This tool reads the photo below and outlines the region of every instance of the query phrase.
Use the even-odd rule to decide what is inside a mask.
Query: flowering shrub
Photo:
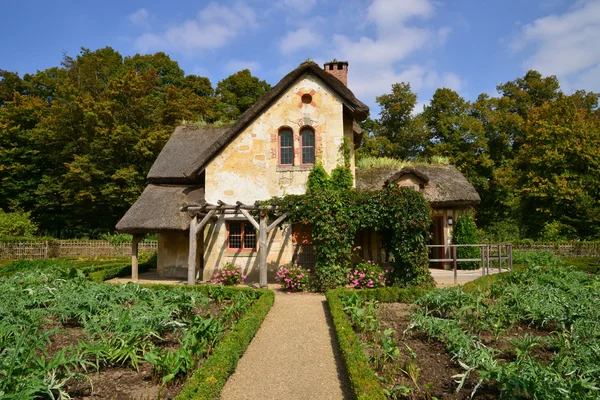
[[[275,278],[281,285],[281,288],[289,292],[296,291],[304,291],[309,289],[309,275],[310,269],[304,269],[296,264],[289,264],[291,265],[281,267],[278,271]]]
[[[241,266],[234,264],[228,261],[222,268],[216,267],[213,275],[210,282],[214,284],[220,284],[226,286],[236,286],[243,283],[246,277],[243,273]]]
[[[385,286],[387,270],[383,271],[381,267],[375,263],[370,261],[360,263],[356,266],[353,269],[349,274],[350,286],[357,289],[381,287]]]

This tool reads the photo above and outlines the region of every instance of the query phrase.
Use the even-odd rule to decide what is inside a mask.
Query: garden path
[[[228,380],[221,394],[222,400],[255,399],[340,399],[351,398],[349,385],[341,360],[330,315],[326,303],[325,296],[312,293],[287,294],[276,289],[275,303],[247,350],[239,362],[236,371]]]

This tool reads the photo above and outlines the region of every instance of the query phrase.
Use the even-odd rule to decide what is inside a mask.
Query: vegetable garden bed
[[[366,291],[335,290],[327,294],[343,356],[357,398],[437,398],[441,399],[494,398],[595,399],[600,396],[600,311],[598,307],[600,296],[600,278],[562,265],[550,267],[533,264],[503,276],[488,285],[471,285],[472,290],[464,292],[461,287],[418,293],[397,289],[397,297],[390,294],[393,289]]]
[[[273,293],[269,291],[214,286],[114,285],[93,283],[80,271],[47,266],[0,277],[0,399],[4,396],[21,399],[36,398],[166,398],[217,398],[223,385],[260,325],[273,302]]]

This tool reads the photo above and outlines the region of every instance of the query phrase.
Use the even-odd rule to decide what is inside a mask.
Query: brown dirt
[[[152,365],[145,362],[140,365],[139,372],[129,368],[119,367],[112,367],[103,369],[98,373],[92,373],[88,375],[89,380],[85,379],[77,382],[73,381],[68,383],[68,391],[74,399],[115,399],[119,400],[134,399],[174,399],[183,387],[182,383],[166,387],[162,387],[152,382]]]
[[[380,305],[379,317],[382,322],[382,330],[392,327],[395,331],[394,338],[399,345],[402,352],[401,366],[410,359],[406,345],[417,355],[415,362],[420,371],[418,382],[421,392],[414,391],[411,398],[420,399],[431,395],[441,399],[469,399],[474,388],[477,383],[477,376],[471,376],[460,392],[456,393],[457,384],[451,376],[465,372],[462,368],[452,360],[443,343],[429,338],[423,333],[413,331],[404,333],[410,323],[410,311],[411,305],[399,303],[389,303]],[[490,332],[483,332],[479,334],[482,343],[500,351],[498,358],[507,361],[513,361],[517,358],[514,347],[508,340],[524,337],[524,335],[546,337],[552,335],[555,327],[549,327],[541,329],[524,324],[518,324],[496,337]],[[473,399],[494,399],[498,397],[499,393],[498,389],[492,385],[481,385]],[[533,349],[532,356],[542,362],[549,362],[555,354],[542,344]],[[414,382],[401,372],[391,377],[396,385],[414,386]],[[431,389],[427,393],[423,390],[427,384],[431,384]]]
[[[401,368],[405,362],[411,360],[407,346],[416,354],[415,364],[420,370],[417,382],[420,390],[414,390],[409,398],[414,399],[421,399],[435,397],[439,399],[470,399],[472,391],[477,383],[476,377],[471,376],[460,392],[456,393],[457,384],[451,376],[463,373],[463,369],[453,361],[447,352],[443,343],[428,338],[425,334],[417,332],[404,332],[410,324],[410,304],[390,303],[380,305],[379,315],[382,325],[382,330],[392,327],[395,331],[394,338],[399,345],[402,355],[399,364]],[[493,386],[481,385],[473,399],[497,399],[499,392]],[[395,382],[386,386],[390,388],[396,385],[401,385],[415,387],[413,381],[400,371],[389,377]]]

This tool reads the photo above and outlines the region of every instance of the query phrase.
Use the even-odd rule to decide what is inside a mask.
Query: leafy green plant
[[[452,244],[478,244],[477,229],[473,216],[469,214],[463,214],[457,218],[453,232],[452,239]],[[458,258],[465,259],[480,258],[480,251],[478,247],[457,247],[457,254]],[[478,269],[480,267],[480,263],[475,261],[469,261],[467,262],[460,262],[457,264],[459,269],[470,270]]]

